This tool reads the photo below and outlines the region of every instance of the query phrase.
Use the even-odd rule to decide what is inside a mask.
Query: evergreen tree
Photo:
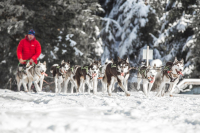
[[[192,17],[193,19],[191,26],[193,29],[194,33],[187,41],[187,42],[183,48],[184,53],[186,53],[186,61],[187,63],[185,65],[185,74],[188,78],[192,77],[193,78],[199,78],[200,72],[200,51],[199,53],[200,47],[200,14],[200,4],[198,1],[197,4],[189,6],[192,10],[194,10]]]
[[[30,29],[34,29],[36,32],[36,39],[41,43],[42,49],[42,53],[39,59],[43,62],[43,61],[47,61],[47,73],[49,73],[49,69],[51,65],[55,63],[60,63],[64,59],[65,61],[70,60],[72,64],[83,65],[81,64],[89,63],[91,59],[95,59],[100,58],[102,51],[102,41],[98,36],[100,28],[100,19],[99,15],[103,13],[104,11],[99,4],[97,0],[78,0],[74,1],[70,0],[39,0],[35,1],[19,0],[3,0],[0,4],[0,48],[0,66],[1,70],[0,74],[0,85],[3,87],[11,76],[14,80],[14,75],[16,71],[18,62],[17,58],[16,53],[17,46],[20,40],[23,39]]]
[[[107,8],[109,11],[110,7],[114,7],[106,14],[106,15],[104,19],[103,28],[101,33],[103,41],[104,47],[104,53],[102,58],[115,58],[118,56],[122,57],[127,56],[130,58],[132,65],[137,64],[141,62],[142,58],[141,49],[148,45],[152,46],[152,39],[149,35],[150,32],[157,34],[155,30],[154,31],[156,24],[155,25],[156,20],[156,16],[155,11],[151,6],[145,4],[143,0],[132,0],[128,1],[124,0],[118,0],[112,3],[114,5],[110,5],[111,0],[109,1],[110,0],[106,1],[104,5],[108,5],[109,7],[104,7],[105,11]]]

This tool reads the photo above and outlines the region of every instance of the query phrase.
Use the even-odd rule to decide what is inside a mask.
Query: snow
[[[2,60],[0,64],[5,64],[6,62],[6,60]]]
[[[51,51],[50,50],[50,55],[54,58],[52,59],[57,59],[56,55]]]
[[[64,54],[68,51],[63,49],[62,52],[62,54]]]
[[[50,133],[57,132],[61,133],[68,132],[73,133],[71,132],[81,133],[85,132],[90,133],[107,133],[113,132],[118,133],[125,132],[146,133],[144,132],[153,133],[187,133],[198,132],[200,129],[200,123],[199,119],[200,115],[200,109],[199,96],[193,97],[185,97],[185,95],[173,97],[155,97],[153,92],[148,99],[142,92],[131,92],[131,96],[127,97],[122,93],[115,93],[110,97],[106,94],[99,93],[96,95],[86,93],[85,95],[81,94],[63,94],[47,93],[43,92],[39,93],[26,92],[13,92],[9,90],[0,89],[0,129],[1,133],[9,132],[22,133]]]
[[[45,56],[45,55],[41,53],[39,57],[39,59],[43,59]]]
[[[79,55],[82,56],[83,54],[80,50],[75,47],[74,46],[75,54],[75,55]]]
[[[54,52],[57,52],[59,49],[59,47],[55,46],[54,47]]]

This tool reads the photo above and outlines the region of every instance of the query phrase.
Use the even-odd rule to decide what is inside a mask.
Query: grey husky
[[[28,85],[29,91],[31,91],[31,86],[33,82],[35,87],[35,88],[37,92],[43,91],[42,90],[43,82],[45,75],[47,76],[45,72],[46,72],[47,68],[46,69],[46,64],[45,60],[43,63],[40,63],[40,60],[38,64],[32,64],[31,66],[29,62],[27,65],[29,67],[27,71]],[[38,86],[38,84],[40,81],[40,86]]]
[[[149,67],[143,66],[139,69],[138,73],[137,77],[138,75],[137,81],[138,85],[137,83],[137,90],[141,89],[140,88],[140,84],[142,80],[143,82],[143,90],[144,94],[148,97],[149,93],[150,92],[153,85],[155,81],[155,78],[157,74],[156,67],[156,65],[153,66],[155,67],[147,66]]]
[[[28,65],[24,65],[20,64],[21,66],[18,67],[18,70],[15,76],[15,78],[17,82],[17,87],[18,89],[16,90],[20,91],[21,84],[22,86],[23,84],[24,90],[25,91],[27,92],[28,90],[27,89],[27,85],[28,81],[27,72],[29,68]]]
[[[160,85],[158,93],[155,95],[160,96],[164,96],[165,90],[165,84],[168,83],[170,84],[167,94],[168,92],[170,96],[174,91],[175,87],[179,81],[179,79],[180,75],[184,75],[182,73],[184,65],[184,63],[183,59],[180,61],[177,60],[177,58],[175,58],[174,62],[167,62],[165,68],[162,73],[162,76],[161,85]]]
[[[28,92],[26,91],[31,91],[31,86],[33,82],[36,89],[37,92],[42,91],[42,87],[45,74],[46,75],[45,71],[46,73],[46,62],[42,63],[39,62],[39,63],[35,65],[35,64],[30,65],[29,61],[24,67],[19,67],[19,69],[16,75],[17,84],[18,88],[18,91],[20,91],[21,84],[23,84],[24,90],[24,91]],[[40,82],[40,87],[38,86],[38,82]],[[28,90],[27,87],[27,83],[28,85]]]

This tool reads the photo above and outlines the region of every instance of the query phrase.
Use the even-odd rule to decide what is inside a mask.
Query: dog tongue
[[[179,74],[181,74],[183,76],[182,72],[180,70]]]
[[[124,73],[121,73],[121,76],[124,76]]]
[[[40,74],[47,76],[49,76],[44,72],[43,72]]]
[[[93,76],[92,77],[94,78],[97,74],[95,73],[91,75]]]
[[[150,83],[153,83],[155,80],[154,76],[153,79],[152,77]]]

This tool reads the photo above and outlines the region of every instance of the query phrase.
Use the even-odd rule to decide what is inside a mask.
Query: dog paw
[[[130,96],[130,94],[128,93],[126,93],[126,96]]]

